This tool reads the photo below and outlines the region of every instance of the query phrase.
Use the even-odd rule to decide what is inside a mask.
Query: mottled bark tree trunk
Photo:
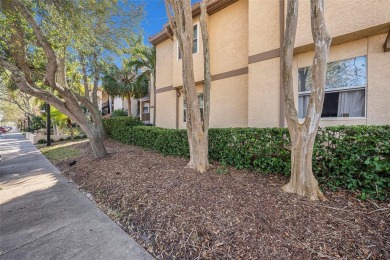
[[[293,54],[296,32],[298,16],[298,0],[289,0],[287,8],[286,28],[282,52],[282,71],[285,102],[285,114],[291,139],[291,177],[290,182],[283,187],[284,191],[308,197],[310,200],[326,199],[319,188],[318,183],[313,174],[312,167],[312,159],[314,143],[318,128],[319,121],[321,116],[324,99],[326,71],[327,60],[331,39],[328,34],[326,29],[324,15],[324,0],[311,0],[311,23],[312,31],[315,47],[315,52],[313,62],[313,83],[306,117],[304,123],[300,124],[298,120],[297,112],[294,101],[292,70]]]
[[[193,168],[201,172],[207,171],[209,167],[208,156],[208,138],[207,133],[204,132],[203,125],[199,108],[198,98],[196,90],[194,77],[192,49],[193,49],[193,25],[191,5],[191,1],[188,0],[184,1],[165,0],[167,15],[168,15],[171,27],[177,39],[182,56],[182,69],[184,97],[186,98],[187,110],[187,117],[186,122],[189,146],[190,154],[190,160],[187,167]],[[203,7],[203,12],[206,10]],[[203,18],[206,16],[203,13]],[[206,125],[208,126],[208,121]]]

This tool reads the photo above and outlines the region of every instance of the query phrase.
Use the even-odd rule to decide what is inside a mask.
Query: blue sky
[[[161,31],[163,25],[168,21],[167,18],[164,4],[163,0],[145,0],[145,17],[144,19],[141,23],[141,27],[143,28],[144,32],[144,39],[145,43],[147,43],[149,37]]]
[[[141,23],[141,27],[143,28],[144,32],[144,41],[146,45],[148,42],[148,38],[153,35],[161,31],[163,25],[168,22],[164,2],[164,0],[144,0],[145,4],[145,17],[143,21]],[[200,0],[191,0],[192,4],[199,1]]]

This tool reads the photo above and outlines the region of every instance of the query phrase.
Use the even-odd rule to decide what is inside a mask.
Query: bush
[[[109,136],[118,136],[122,133],[128,132],[128,128],[133,126],[142,125],[142,123],[139,119],[131,117],[126,116],[124,117],[118,117],[106,119],[102,120],[106,131]]]
[[[78,135],[74,136],[73,140],[79,140],[84,138],[83,135]]]
[[[322,186],[334,190],[342,188],[359,193],[361,198],[390,199],[390,126],[338,126],[336,127],[319,128],[313,154],[313,171]],[[290,175],[290,143],[288,130],[280,128],[225,128],[223,129],[209,129],[209,159],[217,160],[224,164],[232,165],[239,169],[248,168],[263,173],[272,173]],[[189,157],[189,151],[186,130],[166,129],[148,126],[141,126],[139,121],[126,117],[105,119],[104,124],[110,137],[123,143],[135,145],[154,150],[166,155]]]
[[[117,117],[128,116],[128,113],[122,109],[116,109],[118,110],[113,110],[111,115],[113,118]]]
[[[37,141],[37,144],[45,144],[48,142],[44,139],[41,139]]]

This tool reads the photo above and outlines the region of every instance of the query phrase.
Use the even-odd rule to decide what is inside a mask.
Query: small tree
[[[203,123],[201,117],[196,90],[194,76],[192,51],[193,49],[193,25],[191,5],[191,0],[176,1],[174,0],[165,0],[166,10],[172,30],[178,42],[179,48],[182,58],[182,69],[184,98],[186,99],[187,111],[187,118],[186,122],[188,139],[190,152],[190,160],[188,167],[193,168],[201,172],[207,171],[209,167],[208,156],[208,138],[209,116],[210,84],[211,79],[210,70],[210,65],[208,36],[206,18],[206,4],[205,0],[201,1],[201,16],[200,21],[202,32],[204,63],[204,118]]]
[[[103,76],[102,81],[104,90],[111,96],[118,96],[125,97],[127,101],[128,109],[128,116],[131,116],[131,98],[140,98],[144,96],[148,93],[148,83],[144,81],[146,79],[144,75],[140,76],[134,66],[127,66],[125,65],[123,69],[120,69],[114,65],[112,65],[108,72]]]
[[[155,126],[156,116],[156,46],[149,47],[145,46],[139,38],[134,45],[130,50],[131,58],[127,65],[130,66],[134,66],[141,71],[139,80],[139,84],[145,82],[145,78],[147,78],[153,92],[154,97],[153,98],[154,113],[153,116],[153,123]]]
[[[284,191],[300,195],[305,196],[312,200],[326,199],[318,187],[318,183],[313,174],[312,167],[312,160],[313,148],[323,107],[325,88],[326,68],[329,49],[331,39],[327,33],[324,16],[324,0],[311,0],[311,25],[315,48],[315,52],[313,60],[312,86],[309,103],[305,120],[302,125],[298,121],[297,111],[294,102],[292,68],[293,54],[298,16],[298,0],[288,0],[286,23],[286,28],[282,51],[282,71],[285,105],[285,115],[287,122],[292,145],[291,152],[291,178],[289,183],[283,187]]]

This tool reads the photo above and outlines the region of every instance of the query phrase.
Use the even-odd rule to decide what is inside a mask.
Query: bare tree
[[[324,102],[326,72],[327,60],[331,39],[327,32],[324,17],[324,0],[311,0],[311,24],[312,32],[315,48],[315,52],[313,60],[313,81],[307,113],[305,120],[301,125],[298,121],[297,111],[294,102],[292,70],[293,52],[294,48],[298,16],[298,0],[288,0],[286,23],[286,28],[282,50],[282,72],[285,103],[285,115],[287,122],[292,144],[291,153],[291,177],[290,182],[283,187],[284,191],[308,197],[310,200],[326,199],[319,188],[318,183],[313,174],[312,167],[312,158],[314,142],[316,136]]]
[[[198,99],[195,85],[192,54],[193,46],[193,25],[191,5],[191,0],[180,1],[172,0],[165,0],[166,10],[172,30],[178,42],[179,48],[182,55],[182,68],[184,96],[186,100],[187,110],[187,122],[186,122],[190,154],[190,161],[187,166],[193,168],[201,172],[207,171],[209,167],[208,156],[208,135],[209,119],[210,83],[211,79],[210,70],[209,44],[208,41],[206,5],[205,0],[201,1],[201,14],[200,21],[202,32],[205,71],[204,72],[204,113],[203,124],[199,108]]]

